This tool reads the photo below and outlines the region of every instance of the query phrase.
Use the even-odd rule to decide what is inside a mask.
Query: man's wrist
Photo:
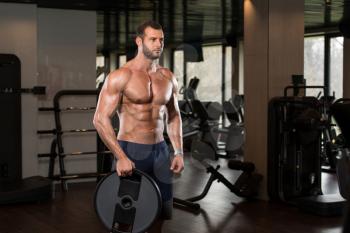
[[[174,152],[175,157],[176,155],[183,156],[183,150],[181,149],[175,149]]]

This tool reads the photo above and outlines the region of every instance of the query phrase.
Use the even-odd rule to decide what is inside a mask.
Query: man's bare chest
[[[154,73],[153,75],[147,75],[140,73],[134,73],[128,83],[123,94],[130,102],[137,104],[143,104],[152,103],[160,105],[164,105],[170,100],[172,93],[173,85],[170,79],[158,73]]]

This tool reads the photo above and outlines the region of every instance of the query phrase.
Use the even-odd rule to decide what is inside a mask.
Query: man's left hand
[[[183,156],[181,155],[175,155],[172,162],[170,170],[171,169],[175,174],[179,174],[183,171],[184,167],[184,163]]]

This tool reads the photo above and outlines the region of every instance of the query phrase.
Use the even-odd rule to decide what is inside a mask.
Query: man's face
[[[158,59],[161,55],[163,50],[164,44],[164,38],[163,31],[161,30],[154,29],[150,27],[146,27],[142,41],[142,50],[144,55],[149,59],[153,60]]]

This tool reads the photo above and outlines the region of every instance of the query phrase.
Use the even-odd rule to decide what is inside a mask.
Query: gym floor
[[[264,201],[246,201],[234,195],[222,184],[215,182],[206,197],[200,201],[202,211],[197,215],[190,212],[175,208],[172,221],[165,222],[163,230],[164,233],[269,233],[341,233],[342,217],[322,217],[300,212],[297,208],[279,203],[272,203]],[[55,200],[40,203],[0,206],[0,233],[103,233],[108,232],[99,221],[93,209],[93,194],[96,183],[92,182],[70,184],[68,193],[64,193],[57,188]],[[175,181],[175,197],[185,198],[200,194],[209,176],[201,166],[186,158],[186,168],[181,178]],[[323,189],[325,193],[338,193],[335,175],[323,174]],[[227,160],[222,159],[217,163],[222,166],[220,170],[228,179],[234,182],[240,172],[228,169],[226,164]]]

